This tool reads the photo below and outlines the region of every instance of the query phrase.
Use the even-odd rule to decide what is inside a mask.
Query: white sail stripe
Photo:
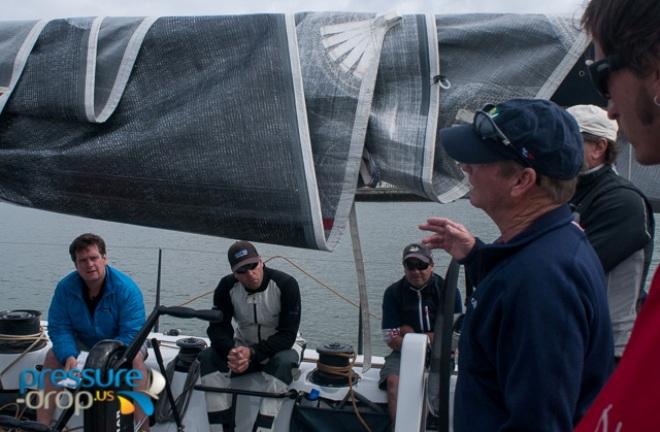
[[[324,26],[320,29],[322,37],[331,34],[339,33],[351,30],[356,29],[367,27],[367,28],[371,27],[372,20],[361,20],[363,21],[350,22],[338,24]]]
[[[329,56],[335,60],[339,60],[341,58],[346,55],[360,56],[363,54],[369,43],[370,38],[367,36],[357,40],[356,40],[351,44],[343,44],[338,46],[334,48],[329,51]],[[348,62],[345,58],[342,63],[348,64],[350,69],[355,62],[355,60]]]
[[[118,104],[124,91],[143,41],[146,34],[158,17],[145,17],[133,34],[130,39],[124,54],[110,94],[106,103],[96,119],[97,122],[101,123],[106,121],[114,111]]]
[[[358,61],[357,66],[354,72],[354,75],[361,77],[367,76],[366,75],[367,70],[370,66],[370,62],[365,59],[365,56],[361,56],[359,60]],[[365,50],[367,49],[368,45],[376,43],[372,40],[371,39],[367,41],[365,46]]]
[[[336,45],[358,38],[369,36],[371,32],[369,27],[365,27],[357,30],[344,32],[323,38],[323,46],[330,48]]]
[[[295,22],[295,16],[288,13],[285,17],[292,75],[298,123],[298,129],[301,145],[301,150],[310,206],[310,216],[312,221],[314,240],[318,249],[323,250],[330,250],[326,242],[325,233],[322,218],[322,211],[311,143],[310,131],[306,113],[307,113],[306,105],[304,94],[301,66],[298,49],[298,43]]]
[[[101,16],[94,18],[94,19],[90,28],[87,43],[85,66],[84,110],[87,120],[91,122],[95,122],[96,118],[94,106],[95,106],[95,86],[98,40],[100,29],[103,21],[105,17]]]
[[[330,57],[336,60],[340,58],[345,55],[351,51],[355,50],[359,46],[364,46],[362,42],[369,39],[369,35],[363,35],[358,39],[354,39],[349,43],[343,43],[334,47],[329,49],[328,53]]]
[[[437,196],[438,202],[443,203],[449,203],[463,197],[470,191],[470,187],[468,182],[468,178],[466,175],[461,181],[461,182],[445,192]]]
[[[37,40],[44,28],[50,20],[40,20],[35,23],[19,49],[13,63],[12,74],[7,87],[3,87],[0,91],[0,112],[1,114],[18,81],[23,71],[28,58]]]
[[[568,74],[579,58],[585,50],[590,41],[590,37],[586,33],[582,32],[578,36],[575,41],[562,60],[553,71],[544,84],[538,91],[535,97],[539,99],[550,99],[554,93]]]
[[[437,129],[440,107],[440,86],[435,84],[430,84],[429,107],[427,118],[426,132],[426,136],[424,144],[424,155],[422,163],[422,183],[424,191],[428,197],[437,200],[437,196],[433,186],[433,171],[435,159],[435,153],[437,133]],[[428,44],[427,44],[429,64],[429,74],[431,79],[440,74],[440,70],[437,33],[435,16],[430,14],[426,14],[425,19],[426,29]]]
[[[364,57],[366,57],[365,53],[370,47],[370,39],[365,39],[367,40],[361,41],[360,45],[351,51],[341,63],[350,70],[354,68],[357,63]],[[364,62],[369,63],[368,60]]]
[[[363,60],[369,63],[366,76],[362,80],[356,113],[352,129],[351,143],[348,157],[349,161],[356,161],[355,165],[349,163],[344,172],[344,191],[338,202],[333,229],[328,237],[327,243],[329,248],[333,249],[338,243],[348,220],[350,209],[353,204],[359,169],[371,108],[379,62],[384,38],[392,23],[388,21],[382,21],[378,25],[375,18],[373,27],[374,31],[372,50],[365,52]]]

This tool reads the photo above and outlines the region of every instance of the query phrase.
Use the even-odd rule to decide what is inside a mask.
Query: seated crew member
[[[100,236],[89,233],[78,236],[70,245],[69,252],[76,270],[68,275],[58,283],[48,312],[48,334],[53,347],[48,351],[43,366],[45,370],[59,369],[69,370],[77,367],[77,358],[81,351],[88,351],[99,341],[105,339],[116,339],[127,345],[133,340],[145,321],[145,313],[142,293],[136,283],[127,275],[108,265],[105,242]],[[146,345],[133,359],[133,368],[141,372],[142,378],[136,387],[137,391],[146,389],[147,377],[144,361],[146,354]],[[54,403],[37,410],[37,422],[48,425],[53,421]],[[46,377],[43,390],[46,394],[62,389]],[[136,419],[140,424],[145,422],[144,415],[137,406]],[[148,428],[148,424],[142,424],[142,429]]]
[[[403,249],[403,260],[404,276],[385,290],[382,307],[383,312],[382,326],[385,342],[393,351],[385,358],[385,364],[380,373],[379,386],[383,389],[387,388],[388,406],[389,413],[393,424],[395,423],[401,354],[400,352],[404,335],[408,333],[426,333],[432,340],[436,316],[442,305],[444,279],[433,272],[433,259],[432,252],[425,246],[418,244],[410,244]],[[454,313],[462,313],[460,292],[456,289]]]
[[[301,303],[298,283],[293,277],[283,272],[266,267],[253,244],[246,241],[238,241],[229,248],[228,257],[232,273],[221,279],[214,293],[214,308],[223,311],[223,320],[209,325],[207,332],[212,345],[200,354],[202,385],[229,389],[232,377],[255,372],[261,373],[268,384],[262,391],[278,393],[286,391],[293,380],[292,369],[297,366],[300,356],[295,343],[300,323]],[[205,392],[209,424],[212,432],[233,430],[234,420],[231,416],[231,394]],[[263,398],[253,431],[270,431],[283,399]],[[232,318],[236,324],[236,330],[232,325]]]

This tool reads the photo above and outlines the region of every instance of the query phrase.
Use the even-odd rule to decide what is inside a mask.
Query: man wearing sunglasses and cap
[[[443,217],[431,218],[419,228],[435,233],[422,241],[429,247],[444,249],[463,264],[476,289],[468,301],[459,344],[458,377],[455,395],[454,428],[455,432],[509,430],[564,431],[572,429],[606,381],[613,367],[613,345],[603,270],[596,254],[582,230],[574,221],[568,202],[574,193],[577,176],[583,164],[582,138],[575,120],[564,110],[550,101],[515,99],[477,111],[472,124],[443,129],[440,133],[441,144],[451,157],[461,163],[472,187],[469,197],[472,205],[481,209],[496,223],[501,235],[493,244],[484,244],[459,224]]]
[[[617,135],[618,127],[616,122],[608,118],[605,109],[592,105],[577,105],[566,109],[576,120],[584,140],[584,169],[579,176],[576,192],[570,203],[579,224],[584,228],[590,242],[596,251],[606,274],[608,298],[615,346],[615,359],[618,364],[630,335],[637,313],[638,302],[643,291],[653,251],[654,219],[651,205],[639,189],[615,172],[613,165],[616,161],[618,152]]]
[[[379,387],[387,390],[388,400],[388,407],[392,424],[395,424],[400,363],[401,355],[400,351],[404,336],[408,333],[425,333],[432,338],[437,312],[442,309],[443,288],[444,282],[443,278],[433,272],[433,257],[431,251],[426,247],[420,244],[410,244],[404,248],[402,259],[404,271],[404,277],[387,288],[384,294],[382,306],[382,328],[385,343],[393,350],[385,359],[385,363],[380,373]],[[462,313],[460,293],[457,288],[455,296],[455,313]]]
[[[276,393],[285,392],[293,379],[292,370],[299,362],[302,347],[296,342],[300,322],[301,302],[298,283],[293,277],[283,272],[266,267],[253,244],[246,241],[237,241],[228,249],[228,258],[232,273],[222,278],[214,292],[213,306],[223,312],[223,320],[209,325],[207,332],[212,345],[200,354],[202,385],[229,389],[232,377],[254,372],[261,373],[266,385],[258,390]],[[205,392],[210,432],[233,430],[234,420],[231,414],[231,394]],[[263,397],[253,431],[270,431],[283,399]],[[236,325],[236,330],[232,325],[232,318]]]

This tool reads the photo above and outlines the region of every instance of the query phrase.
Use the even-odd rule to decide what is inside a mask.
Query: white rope
[[[40,327],[40,331],[38,334],[28,335],[19,335],[11,336],[13,335],[0,334],[0,339],[7,341],[26,341],[33,340],[33,342],[15,359],[6,367],[0,372],[0,378],[18,362],[30,352],[36,345],[42,341],[47,341],[48,339],[44,332],[43,327]]]

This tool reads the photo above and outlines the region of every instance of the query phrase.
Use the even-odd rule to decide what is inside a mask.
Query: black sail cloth
[[[203,17],[129,18],[81,18],[43,22],[0,22],[0,167],[0,199],[24,206],[101,219],[234,238],[319,249],[333,249],[347,226],[363,157],[370,159],[371,175],[435,201],[447,202],[467,192],[462,173],[437,144],[437,129],[453,124],[460,109],[477,110],[485,101],[496,102],[513,97],[550,97],[589,43],[572,20],[533,15],[402,16],[346,13],[303,13],[292,16],[275,14]]]

